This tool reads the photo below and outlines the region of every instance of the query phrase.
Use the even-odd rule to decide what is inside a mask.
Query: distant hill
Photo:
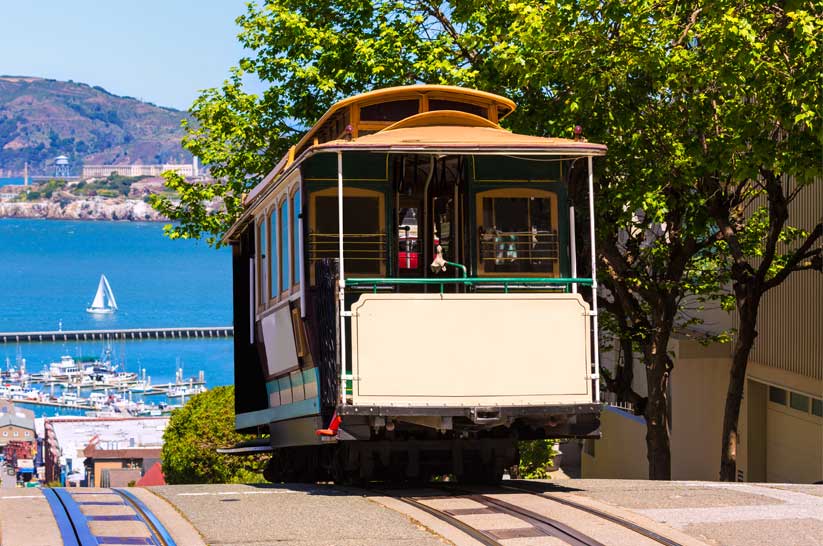
[[[180,122],[188,114],[178,110],[158,106],[129,97],[116,96],[101,88],[79,83],[29,77],[0,76],[0,176],[20,176],[27,160],[31,175],[52,175],[54,158],[60,154],[70,157],[72,174],[78,174],[82,164],[125,164],[186,163],[191,161],[191,156],[181,148],[180,142],[183,135]]]

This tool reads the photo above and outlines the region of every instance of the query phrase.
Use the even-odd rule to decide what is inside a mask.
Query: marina
[[[162,415],[185,403],[187,398],[206,391],[204,371],[200,371],[197,377],[184,378],[183,370],[178,359],[174,382],[153,383],[145,368],[139,373],[118,371],[118,365],[112,365],[109,348],[102,359],[83,357],[75,358],[64,354],[59,361],[52,362],[40,372],[27,373],[25,359],[19,358],[14,367],[7,358],[5,370],[0,370],[0,399],[45,407],[136,415]],[[143,398],[151,396],[162,397],[158,403],[148,402]]]

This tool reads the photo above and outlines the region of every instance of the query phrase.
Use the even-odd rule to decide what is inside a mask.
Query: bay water
[[[216,250],[199,241],[167,239],[160,223],[75,221],[29,219],[0,219],[0,332],[35,331],[200,326],[231,326],[231,251],[226,248]],[[103,342],[0,343],[0,368],[25,358],[27,371],[36,372],[62,356],[99,356],[108,350],[121,370],[139,373],[144,369],[154,384],[174,381],[177,368],[182,366],[185,377],[195,376],[203,370],[208,388],[233,382],[232,339],[186,339],[182,340],[119,341],[107,345]],[[106,275],[118,304],[118,311],[110,315],[93,315],[85,311],[94,297],[101,273]],[[38,415],[54,414],[55,410],[33,407]],[[65,410],[57,410],[61,414],[71,413]],[[146,401],[158,401],[155,396]]]

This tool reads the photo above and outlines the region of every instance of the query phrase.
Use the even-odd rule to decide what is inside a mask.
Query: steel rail
[[[503,485],[502,488],[538,496],[544,499],[550,500],[560,504],[586,512],[626,528],[666,546],[682,546],[681,544],[664,536],[623,518],[608,513],[570,500],[547,495],[545,492],[537,492],[526,488],[507,485]]]
[[[47,501],[52,511],[62,539],[64,546],[81,546],[75,526],[71,519],[65,506],[52,488],[43,489],[43,494]]]
[[[132,493],[120,488],[113,488],[112,491],[122,497],[131,507],[135,511],[142,521],[149,529],[155,542],[160,546],[176,546],[174,539],[166,528],[146,505]]]
[[[561,522],[549,517],[498,499],[491,498],[487,495],[444,485],[440,485],[436,488],[453,495],[469,499],[499,511],[527,522],[549,535],[556,537],[574,546],[605,546],[604,544],[589,536]]]
[[[477,501],[488,506],[492,506],[502,512],[530,523],[535,527],[574,546],[604,546],[606,545],[585,534],[556,520],[510,503],[479,494],[470,494],[465,497]]]
[[[99,543],[97,539],[91,532],[88,525],[88,520],[81,510],[77,503],[65,489],[51,489],[48,491],[52,492],[62,508],[76,537],[77,544],[80,546],[95,546]],[[54,512],[56,517],[58,512]],[[61,535],[64,530],[61,529]]]
[[[435,488],[447,493],[455,498],[464,498],[478,503],[493,511],[514,517],[527,523],[545,535],[557,538],[573,546],[605,546],[604,544],[585,534],[554,519],[500,500],[491,498],[485,495],[446,486],[436,486]],[[470,526],[450,514],[442,512],[408,497],[398,497],[403,501],[422,509],[438,518],[463,530],[466,526],[475,533],[480,533],[493,544],[500,544],[495,536]],[[460,525],[454,524],[451,520],[456,520]],[[474,537],[474,533],[469,533]]]
[[[107,491],[99,492],[80,491],[70,492],[63,488],[45,488],[42,492],[51,509],[59,530],[63,544],[67,546],[96,546],[102,543],[111,543],[114,539],[117,543],[140,544],[149,544],[157,546],[176,546],[175,541],[167,530],[146,505],[130,492],[117,489],[109,490],[118,495],[123,501],[101,501],[79,502],[73,495],[102,495],[111,494]],[[90,521],[139,521],[144,524],[149,532],[150,537],[116,536],[96,536],[89,525]],[[134,515],[87,515],[82,512],[81,505],[127,505],[134,511]]]
[[[458,529],[468,535],[475,540],[487,546],[503,546],[500,542],[480,530],[470,526],[457,518],[443,511],[433,508],[410,497],[394,497],[401,501],[425,512]]]

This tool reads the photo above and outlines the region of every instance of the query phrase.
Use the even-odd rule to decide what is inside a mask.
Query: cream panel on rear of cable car
[[[558,404],[592,402],[589,305],[577,294],[363,294],[352,307],[353,404],[359,405],[448,406]]]

